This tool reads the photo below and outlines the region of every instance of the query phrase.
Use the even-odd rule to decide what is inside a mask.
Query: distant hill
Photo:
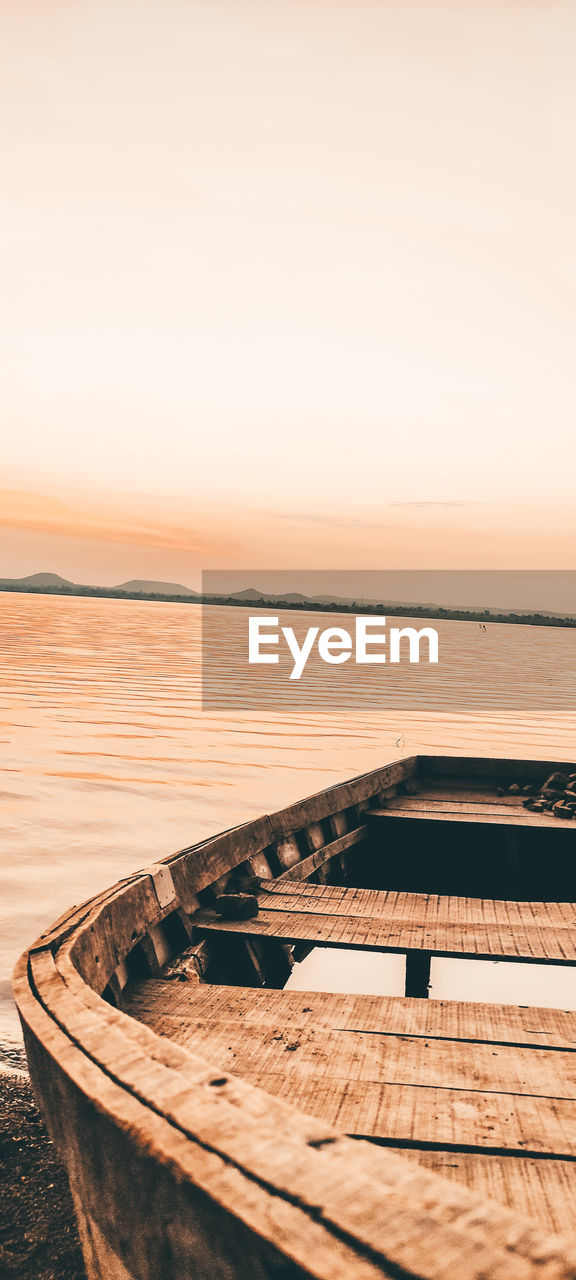
[[[440,606],[432,603],[414,603],[395,601],[353,600],[337,597],[321,596],[309,597],[297,592],[279,594],[264,592],[251,587],[236,593],[203,596],[197,591],[180,584],[151,580],[131,580],[113,587],[76,584],[57,574],[40,572],[20,578],[0,578],[0,591],[74,596],[146,600],[183,601],[199,604],[205,599],[207,603],[245,607],[287,608],[298,611],[353,613],[360,609],[369,615],[384,611],[390,616],[438,619],[484,623],[518,623],[526,625],[576,627],[576,615],[514,608],[510,611],[498,608]]]
[[[177,584],[168,582],[144,580],[130,580],[116,586],[115,590],[137,593],[168,595],[176,595],[197,597],[200,593],[181,584]]]
[[[266,592],[252,588],[249,588],[242,591],[230,593],[229,599],[252,601],[262,600],[312,604],[318,601],[329,600],[329,597],[309,597],[297,592],[278,593]]]
[[[241,591],[230,593],[230,599],[234,599],[250,601],[254,601],[266,598],[267,599],[273,599],[272,595],[265,594],[261,591],[252,588],[248,588]]]
[[[37,588],[48,587],[52,588],[63,587],[71,587],[76,585],[56,573],[39,572],[20,578],[0,578],[1,583],[8,583],[22,587],[29,586]]]
[[[574,620],[576,614],[556,611],[515,607],[509,610],[503,607],[479,605],[449,605],[439,606],[435,601],[424,601],[386,600],[360,597],[356,598],[324,595],[307,596],[296,592],[280,594],[249,588],[242,591],[230,593],[226,598],[240,602],[257,602],[300,605],[313,610],[316,605],[323,609],[334,607],[336,611],[352,612],[365,607],[369,612],[378,609],[392,611],[397,614],[407,610],[406,617],[415,611],[419,614],[428,613],[432,616],[439,615],[489,614],[491,619],[513,617],[519,620],[524,617],[529,618]]]
[[[168,582],[145,580],[133,580],[111,587],[74,583],[58,574],[41,572],[18,578],[0,578],[0,590],[7,591],[106,597],[152,599],[156,597],[162,597],[166,599],[186,599],[191,601],[200,600],[199,592],[180,584]]]

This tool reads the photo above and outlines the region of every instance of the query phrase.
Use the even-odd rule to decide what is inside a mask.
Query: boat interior
[[[431,968],[436,959],[478,960],[566,970],[576,966],[575,823],[525,806],[526,794],[537,794],[552,771],[576,768],[552,762],[412,757],[353,780],[183,851],[71,913],[30,951],[27,972],[37,998],[58,1023],[116,1081],[126,1044],[146,1050],[150,1078],[164,1088],[161,1067],[209,1072],[210,1086],[237,1111],[241,1101],[253,1118],[255,1097],[273,1100],[319,1128],[306,1144],[321,1146],[345,1134],[353,1176],[354,1151],[372,1150],[371,1176],[382,1189],[390,1175],[384,1157],[401,1157],[416,1176],[421,1206],[433,1186],[417,1178],[438,1173],[481,1200],[521,1215],[544,1232],[576,1233],[576,1010],[430,998]],[[318,947],[340,952],[401,956],[405,974],[402,996],[291,989],[293,971]],[[121,1081],[141,1098],[143,1084],[136,1065]],[[49,1076],[43,1063],[39,1091],[42,1096]],[[69,998],[81,997],[80,1023]],[[27,1027],[33,1062],[37,1056],[32,1029]]]
[[[204,1053],[220,1071],[233,1073],[355,1137],[367,1138],[408,1154],[420,1163],[532,1214],[549,1229],[566,1229],[566,1201],[576,1190],[572,1168],[559,1159],[566,1145],[550,1115],[544,1124],[536,1100],[576,1098],[576,1012],[427,999],[432,956],[562,965],[576,962],[576,919],[576,846],[573,828],[547,813],[532,813],[523,807],[523,794],[499,794],[503,776],[454,775],[434,760],[421,760],[415,773],[355,804],[291,832],[239,866],[233,875],[200,891],[198,910],[189,919],[196,941],[159,974],[129,981],[122,996],[125,1009],[160,1035]],[[350,951],[395,952],[405,956],[405,998],[318,991],[283,990],[294,967],[317,945]],[[241,922],[221,919],[213,905],[220,892],[247,884],[257,874],[258,916]],[[569,1213],[576,1231],[576,1203]]]

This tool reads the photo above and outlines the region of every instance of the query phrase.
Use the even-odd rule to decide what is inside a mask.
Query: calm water
[[[575,717],[562,712],[385,715],[334,709],[328,684],[313,713],[202,712],[200,702],[200,607],[188,605],[0,593],[1,681],[0,737],[2,769],[0,781],[0,1041],[19,1037],[9,990],[9,973],[20,951],[65,909],[127,873],[207,835],[390,760],[419,751],[576,758]],[[574,678],[576,634],[546,630],[547,649]],[[508,627],[506,645],[512,657],[523,636],[538,644],[535,629]],[[546,672],[531,666],[530,687],[546,706]],[[471,644],[471,623],[444,623],[459,630],[464,650]],[[237,626],[239,610],[221,610],[222,626]]]

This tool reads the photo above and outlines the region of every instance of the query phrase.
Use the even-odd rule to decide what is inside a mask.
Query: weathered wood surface
[[[476,805],[465,803],[441,801],[425,798],[421,795],[417,798],[408,796],[389,801],[385,809],[374,807],[369,810],[370,821],[375,822],[406,818],[430,821],[468,822],[519,827],[551,828],[572,831],[573,838],[576,838],[576,820],[562,821],[554,817],[551,812],[533,812],[522,807],[492,804]]]
[[[385,789],[402,783],[417,775],[420,757],[411,757],[404,760],[396,761],[379,769],[326,789],[274,814],[261,817],[183,850],[168,860],[180,898],[186,907],[186,894],[196,894],[242,863],[257,856],[303,827],[315,822],[319,822],[352,807],[366,804]]]
[[[485,957],[572,964],[576,963],[576,905],[567,903],[506,902],[494,900],[349,888],[301,883],[289,887],[285,881],[279,887],[267,881],[259,897],[260,909],[258,916],[246,922],[223,922],[209,909],[200,910],[193,918],[193,924],[204,933],[240,933],[256,937],[275,937],[289,942],[310,941],[323,945],[396,951],[419,948],[440,955]]]
[[[188,1280],[220,1275],[265,1277],[277,1275],[281,1256],[286,1276],[314,1275],[330,1280],[369,1280],[405,1274],[441,1280],[448,1272],[462,1280],[527,1280],[537,1276],[552,1280],[576,1276],[576,1244],[547,1236],[498,1207],[446,1183],[401,1158],[349,1140],[240,1081],[215,1075],[205,1062],[164,1041],[104,1004],[75,979],[69,961],[56,964],[47,951],[32,956],[35,990],[43,989],[43,1008],[31,1008],[26,984],[18,989],[32,1060],[36,1043],[42,1055],[50,1038],[54,1053],[51,1070],[44,1061],[35,1082],[41,1090],[55,1068],[60,1104],[51,1116],[76,1173],[75,1191],[97,1228],[132,1277],[176,1276]],[[37,1022],[46,1013],[51,1019],[51,1034]],[[101,1280],[110,1272],[98,1269],[91,1272]]]
[[[34,1086],[42,1100],[52,1134],[68,1166],[75,1201],[81,1205],[81,1231],[88,1277],[101,1280],[126,1273],[135,1280],[203,1280],[252,1274],[259,1280],[276,1278],[280,1269],[291,1279],[305,1275],[372,1280],[390,1274],[386,1267],[357,1254],[353,1240],[341,1241],[338,1235],[307,1206],[305,1189],[301,1204],[279,1192],[270,1204],[270,1185],[243,1169],[246,1151],[252,1145],[266,1164],[266,1123],[271,1117],[281,1141],[288,1125],[287,1139],[314,1157],[316,1139],[320,1156],[328,1131],[273,1102],[249,1090],[233,1084],[219,1092],[220,1125],[216,1124],[212,1145],[207,1147],[166,1118],[166,1104],[155,1109],[121,1079],[127,1062],[150,1086],[154,1078],[153,1061],[147,1059],[146,1031],[104,1006],[101,1023],[80,1001],[65,997],[47,952],[43,955],[32,985],[25,964],[18,967],[15,983]],[[208,1100],[212,1073],[201,1061],[158,1043],[158,1061],[176,1071],[184,1056],[193,1078],[180,1077],[179,1090],[204,1089]],[[245,1145],[240,1144],[233,1161],[218,1154],[218,1127],[230,1130],[227,1115],[245,1128]],[[576,1275],[576,1259],[554,1244],[559,1261],[553,1275]],[[102,1068],[91,1052],[91,1041],[100,1041],[100,1053],[114,1062],[116,1079]],[[122,1051],[116,1053],[113,1038],[106,1051],[105,1041],[114,1025],[124,1031]],[[82,1038],[81,1048],[60,1024],[68,1012]],[[368,1190],[361,1153],[352,1153],[364,1192]],[[38,982],[48,1000],[47,1007],[33,995]],[[275,1176],[272,1152],[268,1175]],[[52,1015],[53,1000],[60,1016]],[[201,1105],[197,1123],[203,1124]]]
[[[403,1149],[398,1153],[407,1158],[415,1160],[422,1166],[520,1212],[550,1231],[576,1230],[576,1167],[573,1163],[560,1160],[546,1160],[449,1151],[438,1151]]]
[[[344,1135],[360,1117],[378,1126],[385,1113],[391,1118],[384,1141],[403,1147],[407,1131],[452,1133],[455,1146],[463,1119],[475,1142],[468,1154],[497,1159],[493,1134],[519,1138],[523,1161],[532,1149],[542,1155],[541,1165],[576,1164],[569,1150],[575,1128],[572,1066],[549,1068],[560,1085],[552,1099],[539,1092],[548,1057],[572,1062],[573,1026],[565,1014],[506,1010],[492,1083],[483,1033],[495,1020],[487,1008],[447,1014],[443,1024],[426,1001],[409,1011],[329,997],[323,1021],[312,1026],[306,994],[252,991],[253,1009],[231,1021],[224,1004],[239,997],[202,985],[194,965],[188,982],[171,981],[163,997],[171,1017],[182,994],[197,999],[195,1039],[187,1047],[102,1001],[101,992],[132,1001],[131,985],[139,974],[155,972],[189,937],[188,912],[199,922],[198,893],[225,883],[234,869],[278,868],[282,846],[299,852],[288,873],[360,828],[369,802],[388,803],[399,785],[413,790],[424,777],[450,778],[458,767],[452,759],[435,764],[414,758],[394,763],[180,852],[69,913],[30,950],[18,967],[14,988],[25,1031],[32,1080],[72,1182],[89,1280],[238,1280],[248,1274],[256,1280],[305,1280],[398,1280],[399,1275],[431,1280],[576,1280],[576,1240],[561,1240],[485,1198],[440,1178],[408,1156]],[[291,884],[266,885],[254,951],[268,943],[290,917],[317,928],[339,928],[348,901],[322,885],[323,908],[308,902],[311,887],[288,876]],[[570,930],[569,918],[551,903],[546,918],[531,904],[535,919],[480,922],[470,916],[464,928],[545,932],[562,939]],[[234,1027],[254,1049],[245,1071],[262,1073],[265,1090],[217,1065],[231,1050]],[[469,762],[463,771],[472,778],[531,776],[524,762]],[[374,916],[375,902],[357,898],[351,931],[391,930],[387,910]],[[289,1001],[292,1039],[279,1050],[271,1005],[258,1004],[256,996]],[[478,1052],[477,1076],[446,1028],[469,1029],[467,1052]],[[414,927],[406,895],[407,924],[426,937],[430,920],[419,913]],[[286,1057],[293,1063],[289,1102],[284,1100]],[[203,1001],[218,999],[219,1016],[208,1017]],[[506,1079],[534,1092],[505,1093]],[[311,1072],[316,1074],[315,1115],[309,1095]],[[449,1068],[448,1083],[441,1082],[441,1050]],[[220,946],[220,935],[206,927],[211,948]],[[450,928],[438,913],[432,932]],[[267,932],[265,916],[274,917],[275,929]],[[408,1062],[414,1081],[402,1078]],[[344,1079],[347,1059],[356,1064]]]
[[[163,1018],[182,1022],[219,1020],[229,1025],[274,1027],[281,1021],[285,1027],[306,1026],[320,1029],[370,1032],[380,1036],[419,1036],[427,1040],[456,1040],[498,1045],[531,1045],[576,1050],[576,1011],[436,1000],[432,1001],[365,995],[200,985],[191,990],[187,984],[154,979],[135,984],[129,993],[130,1009],[134,1016],[151,1025],[161,1034],[167,1033]]]
[[[130,994],[130,1011],[154,1030],[180,1044],[200,1049],[223,1071],[232,1072],[349,1133],[376,1138],[405,1152],[420,1163],[503,1203],[527,1211],[551,1231],[569,1222],[576,1230],[576,1014],[548,1010],[314,993],[202,987],[169,992],[170,983],[150,981],[141,984]]]
[[[250,1034],[245,1034],[245,1020],[232,1021],[218,1009],[211,1015],[205,1002],[199,1014],[193,996],[179,1002],[180,1012],[174,1012],[164,983],[154,983],[151,990],[129,1007],[158,1032],[207,1054],[222,1070],[231,1071],[285,1099],[295,1099],[303,1110],[351,1132],[392,1142],[430,1143],[527,1151],[576,1157],[576,1054],[573,1050],[432,1037],[424,1034],[427,1018],[423,1011],[420,1035],[387,1034],[318,1025],[323,1003],[322,995],[310,996],[309,1012],[303,1018],[284,1024],[281,992],[274,1022],[250,1024]],[[506,1019],[499,1035],[506,1034]],[[412,1002],[399,1001],[401,1008]]]
[[[493,823],[516,827],[550,827],[571,831],[576,844],[576,818],[569,822],[562,822],[551,813],[533,813],[523,805],[526,796],[507,795],[499,796],[494,784],[490,787],[480,778],[468,780],[464,786],[433,778],[422,778],[416,795],[392,795],[383,805],[373,804],[367,812],[371,822],[378,826],[382,819],[399,818],[423,819],[427,822],[456,822]]]
[[[333,858],[349,849],[366,838],[368,831],[368,825],[364,824],[324,845],[307,857],[293,863],[275,880],[276,884],[303,880],[310,876],[320,867]]]

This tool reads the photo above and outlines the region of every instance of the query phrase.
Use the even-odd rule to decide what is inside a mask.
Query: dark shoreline
[[[245,608],[295,612],[307,612],[337,614],[356,614],[381,616],[384,611],[387,617],[414,618],[436,621],[457,621],[498,624],[533,626],[572,629],[576,628],[576,616],[541,613],[509,613],[493,610],[456,609],[434,605],[426,606],[417,605],[367,604],[360,601],[343,602],[305,601],[292,601],[275,598],[240,599],[233,596],[215,596],[199,594],[192,596],[165,593],[129,592],[113,588],[76,585],[68,588],[47,586],[39,587],[10,585],[0,580],[0,593],[50,595],[69,597],[116,599]]]
[[[0,1067],[0,1201],[2,1206],[0,1224],[0,1270],[7,1280],[86,1280],[67,1176],[56,1155],[33,1096],[29,1078],[21,1071]]]

